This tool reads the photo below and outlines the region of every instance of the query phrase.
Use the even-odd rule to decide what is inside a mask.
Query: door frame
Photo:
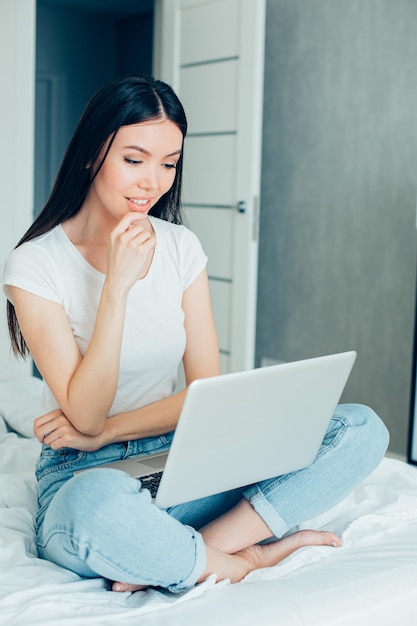
[[[241,10],[240,30],[242,42],[251,42],[246,46],[242,46],[242,55],[245,71],[249,71],[255,86],[254,91],[245,91],[246,80],[242,77],[239,84],[240,119],[250,120],[250,130],[238,137],[237,153],[249,155],[258,166],[238,171],[236,182],[236,204],[242,199],[245,203],[245,211],[237,216],[235,225],[236,233],[233,254],[233,262],[235,279],[231,304],[230,341],[231,345],[229,371],[252,369],[255,365],[257,293],[258,269],[261,171],[263,94],[266,0],[257,0],[256,5],[257,9],[253,13],[253,0],[238,0]],[[179,45],[175,45],[175,34],[179,26],[179,9],[181,0],[155,0],[154,27],[154,75],[172,85],[176,92],[179,88],[180,52]],[[203,0],[190,0],[190,4],[194,3],[203,3]]]

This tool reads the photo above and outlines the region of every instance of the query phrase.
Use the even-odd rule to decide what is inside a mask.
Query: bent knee
[[[53,510],[58,506],[61,511],[66,513],[73,520],[80,518],[86,523],[93,521],[90,516],[94,517],[101,513],[106,513],[105,508],[113,509],[118,498],[127,493],[137,493],[141,484],[124,472],[109,468],[94,468],[77,474],[66,483],[56,495],[50,506]]]
[[[88,492],[92,495],[103,488],[108,489],[116,488],[117,489],[124,488],[124,485],[129,483],[132,479],[126,472],[120,470],[107,467],[95,467],[97,468],[88,469],[75,475],[71,481],[72,488],[86,492]]]
[[[368,455],[372,450],[376,456],[382,459],[388,447],[389,441],[389,431],[380,417],[368,406],[361,404],[344,404],[337,407],[334,417],[341,420],[347,426],[355,428],[355,436],[358,440],[358,444],[362,447],[366,448]]]

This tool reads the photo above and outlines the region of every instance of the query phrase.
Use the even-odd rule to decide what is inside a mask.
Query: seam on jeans
[[[324,444],[326,445],[321,445],[316,457],[316,459],[320,458],[326,454],[329,451],[335,448],[339,443],[345,434],[348,428],[352,428],[352,426],[349,426],[346,422],[342,417],[335,416],[331,419],[338,420],[342,424],[333,438],[330,443]]]
[[[51,466],[49,466],[44,469],[36,469],[35,473],[38,480],[43,478],[56,471],[71,470],[75,466],[85,460],[87,453],[83,451],[79,451],[77,456],[71,460],[60,463],[58,462]],[[59,461],[59,456],[57,456],[55,460]],[[51,459],[55,458],[51,454]]]
[[[91,567],[87,562],[87,558],[83,558],[79,556],[80,552],[83,552],[87,555],[93,551],[87,545],[80,542],[76,537],[72,536],[64,529],[58,527],[49,532],[47,540],[43,544],[38,541],[38,545],[46,551],[48,544],[55,535],[61,535],[68,539],[74,548],[73,551],[67,551],[71,556],[77,558],[91,569]],[[99,551],[100,550],[94,549],[94,556],[103,562],[107,566],[111,567],[120,571],[124,575],[133,577],[139,580],[137,573],[136,574],[127,568],[122,566],[115,560],[110,560]],[[156,585],[160,584],[160,581],[152,580],[150,581],[143,581],[134,584],[140,584],[145,583],[151,585]],[[97,572],[96,572],[99,577],[101,575]]]
[[[137,458],[143,458],[155,454],[162,453],[168,450],[171,444],[168,433],[157,437],[148,438],[145,440],[133,440],[129,441],[124,458],[126,459]],[[135,444],[137,441],[141,441],[143,447],[139,451],[135,448]]]

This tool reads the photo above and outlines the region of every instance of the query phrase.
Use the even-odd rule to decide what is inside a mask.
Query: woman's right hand
[[[110,235],[108,247],[106,280],[129,292],[133,284],[145,274],[148,268],[150,259],[156,244],[156,236],[145,214],[130,212],[123,217]]]

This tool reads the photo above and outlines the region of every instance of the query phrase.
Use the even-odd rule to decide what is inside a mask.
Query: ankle
[[[244,578],[251,570],[248,566],[248,559],[239,553],[232,555],[222,552],[207,546],[207,562],[205,570],[198,580],[197,582],[203,582],[209,575],[216,574],[218,581],[228,579],[233,583],[238,582]]]

